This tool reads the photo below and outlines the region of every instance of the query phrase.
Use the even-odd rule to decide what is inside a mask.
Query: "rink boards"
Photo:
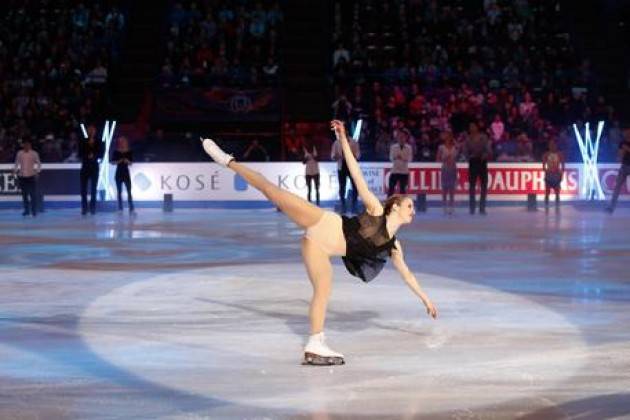
[[[214,163],[137,163],[131,166],[132,189],[135,200],[141,202],[161,202],[166,194],[171,194],[174,201],[184,202],[233,203],[263,204],[266,200],[263,195],[249,186],[235,173]],[[528,194],[544,195],[544,174],[540,163],[490,163],[489,167],[488,201],[515,201],[525,199]],[[44,164],[40,179],[40,187],[47,201],[79,201],[79,174],[80,164],[68,164]],[[296,162],[247,163],[280,187],[305,197],[307,191],[303,164]],[[441,199],[440,165],[436,163],[411,163],[408,194],[426,194],[428,200]],[[361,168],[371,190],[381,198],[385,197],[392,163],[386,162],[361,162]],[[582,164],[567,164],[561,187],[562,200],[585,199],[580,190],[586,186]],[[336,163],[323,161],[320,165],[320,197],[323,202],[336,200],[338,196],[338,179]],[[11,164],[2,164],[0,168],[0,201],[21,201],[19,186]],[[600,164],[598,169],[601,186],[607,197],[611,194],[615,184],[619,164]],[[468,165],[461,162],[458,166],[458,180],[456,195],[461,199],[468,196]],[[107,200],[115,199],[114,165],[109,169],[109,178],[99,189],[108,190],[107,194],[100,194]],[[622,188],[620,200],[630,200],[630,177]]]

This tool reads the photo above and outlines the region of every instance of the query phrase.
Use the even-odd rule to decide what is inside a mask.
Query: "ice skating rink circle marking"
[[[311,290],[302,264],[247,265],[206,269],[163,275],[130,283],[94,300],[81,315],[80,332],[87,345],[102,358],[149,381],[192,394],[217,398],[236,404],[280,410],[291,413],[322,410],[339,414],[401,415],[410,412],[428,413],[449,410],[464,410],[530,396],[544,396],[544,391],[570,379],[587,360],[588,352],[578,329],[560,314],[523,297],[445,277],[415,273],[441,313],[437,321],[429,319],[422,305],[392,270],[386,270],[368,286],[349,276],[341,266],[335,266],[335,277],[326,330],[330,346],[346,355],[345,367],[301,367],[302,347],[308,330],[307,305]]]

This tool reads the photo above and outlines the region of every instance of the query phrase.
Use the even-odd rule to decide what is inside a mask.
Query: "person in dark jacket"
[[[96,138],[96,126],[90,125],[87,130],[88,138],[82,141],[79,146],[79,156],[82,163],[80,173],[81,215],[86,215],[88,211],[87,193],[88,189],[88,182],[90,185],[90,197],[89,210],[91,214],[95,214],[96,208],[96,202],[97,186],[99,174],[99,165],[100,161],[103,157],[105,149],[105,144]]]
[[[129,147],[129,143],[126,137],[122,136],[118,138],[116,149],[113,154],[111,161],[116,164],[115,180],[117,190],[118,210],[123,211],[122,196],[122,186],[124,185],[127,192],[128,206],[130,214],[134,214],[134,205],[132,195],[131,180],[129,168],[132,164],[133,160],[133,154]]]

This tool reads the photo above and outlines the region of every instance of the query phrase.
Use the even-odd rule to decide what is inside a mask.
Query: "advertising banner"
[[[131,166],[132,189],[135,201],[161,201],[165,194],[172,194],[175,201],[228,201],[232,202],[265,201],[265,197],[233,172],[214,163],[136,163]],[[543,197],[545,188],[544,177],[540,164],[489,163],[488,192],[488,201],[524,200],[527,194],[533,193]],[[79,164],[44,164],[39,180],[40,187],[47,200],[74,201],[79,199]],[[305,197],[307,191],[303,165],[298,162],[271,162],[267,163],[247,163],[251,168],[258,171],[277,186]],[[410,165],[409,194],[426,193],[429,200],[441,199],[440,166],[435,163],[415,163]],[[361,168],[371,190],[380,198],[385,198],[390,172],[391,164],[382,162],[361,162]],[[337,168],[334,162],[320,162],[320,190],[321,200],[335,200],[339,197]],[[561,195],[563,200],[579,199],[582,178],[582,165],[568,163],[561,185]],[[20,189],[16,178],[12,171],[14,165],[0,165],[0,201],[15,201],[20,199]],[[614,188],[619,164],[602,164],[599,168],[600,179],[604,192],[608,197]],[[459,177],[456,192],[460,200],[468,197],[468,170],[466,164],[458,164]],[[114,165],[112,165],[107,194],[108,199],[115,199]],[[630,200],[630,177],[622,188],[620,200]]]

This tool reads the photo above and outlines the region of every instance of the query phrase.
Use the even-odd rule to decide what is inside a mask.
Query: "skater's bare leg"
[[[243,164],[233,160],[227,166],[245,179],[248,183],[261,192],[295,223],[303,228],[307,228],[317,223],[323,215],[323,210],[293,193],[284,190],[275,185],[268,180],[260,173],[249,168]]]
[[[309,311],[310,326],[311,334],[315,334],[323,332],[327,305],[331,292],[332,284],[332,267],[329,256],[324,253],[321,248],[307,238],[302,238],[302,253],[307,272],[313,288],[313,294]]]
[[[332,267],[329,256],[316,244],[311,241],[307,238],[303,238],[302,243],[302,250],[304,261],[313,289],[313,296],[311,302],[309,313],[311,333],[304,350],[304,360],[303,364],[312,365],[339,365],[345,363],[343,354],[331,350],[326,344],[323,330],[328,300],[330,296],[332,284]]]

